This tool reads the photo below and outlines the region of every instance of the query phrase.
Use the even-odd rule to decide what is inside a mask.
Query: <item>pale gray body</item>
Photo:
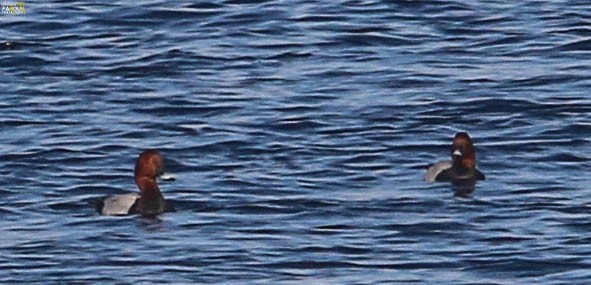
[[[101,215],[127,215],[134,204],[140,197],[140,195],[133,193],[126,194],[116,195],[106,198],[103,202],[104,204],[101,210]]]
[[[424,180],[428,182],[435,182],[436,177],[444,170],[448,169],[452,167],[452,161],[441,161],[432,165],[428,168],[427,172],[424,177]]]

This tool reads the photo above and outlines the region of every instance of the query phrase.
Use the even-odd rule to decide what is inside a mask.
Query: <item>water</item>
[[[583,284],[591,281],[591,193],[589,173],[591,162],[591,68],[591,6],[588,1],[524,1],[517,3],[494,1],[251,1],[201,1],[192,5],[161,1],[141,2],[120,1],[107,4],[25,1],[26,15],[0,16],[0,283],[87,283],[362,284],[398,283],[477,284]],[[177,182],[160,184],[164,194],[179,211],[154,218],[99,216],[87,203],[96,197],[137,191],[132,179],[135,157],[146,148],[157,148],[167,157],[169,170],[177,174]],[[421,181],[427,164],[447,158],[454,132],[469,130],[477,146],[479,166],[488,177],[469,198],[454,197],[450,184],[428,184]]]

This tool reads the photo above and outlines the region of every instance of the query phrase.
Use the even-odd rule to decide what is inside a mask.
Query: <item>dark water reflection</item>
[[[470,197],[476,189],[476,181],[461,181],[457,182],[451,183],[451,188],[454,194],[454,196],[459,197]]]

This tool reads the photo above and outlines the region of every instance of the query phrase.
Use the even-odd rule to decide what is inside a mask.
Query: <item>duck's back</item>
[[[428,182],[435,182],[438,175],[442,172],[451,168],[452,166],[452,162],[450,161],[441,161],[432,165],[428,168],[427,172],[424,177],[424,180]]]
[[[127,194],[117,195],[109,197],[102,201],[102,205],[100,205],[100,209],[97,208],[102,215],[125,215],[129,214],[131,210],[140,197],[138,194],[132,193]]]

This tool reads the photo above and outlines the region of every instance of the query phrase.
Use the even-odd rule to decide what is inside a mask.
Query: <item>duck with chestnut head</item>
[[[174,178],[164,175],[164,158],[157,150],[146,150],[140,154],[136,162],[134,172],[135,182],[140,191],[140,194],[133,193],[117,195],[112,196],[100,201],[95,205],[98,212],[102,215],[128,215],[132,214],[153,215],[157,215],[166,212],[175,211],[171,203],[165,200],[160,190],[157,181],[157,177],[166,180],[174,180]]]
[[[457,183],[482,180],[485,180],[485,176],[476,166],[476,150],[468,133],[464,132],[460,132],[455,135],[450,153],[451,155],[451,160],[438,162],[429,167],[423,180],[430,182],[452,182]]]

